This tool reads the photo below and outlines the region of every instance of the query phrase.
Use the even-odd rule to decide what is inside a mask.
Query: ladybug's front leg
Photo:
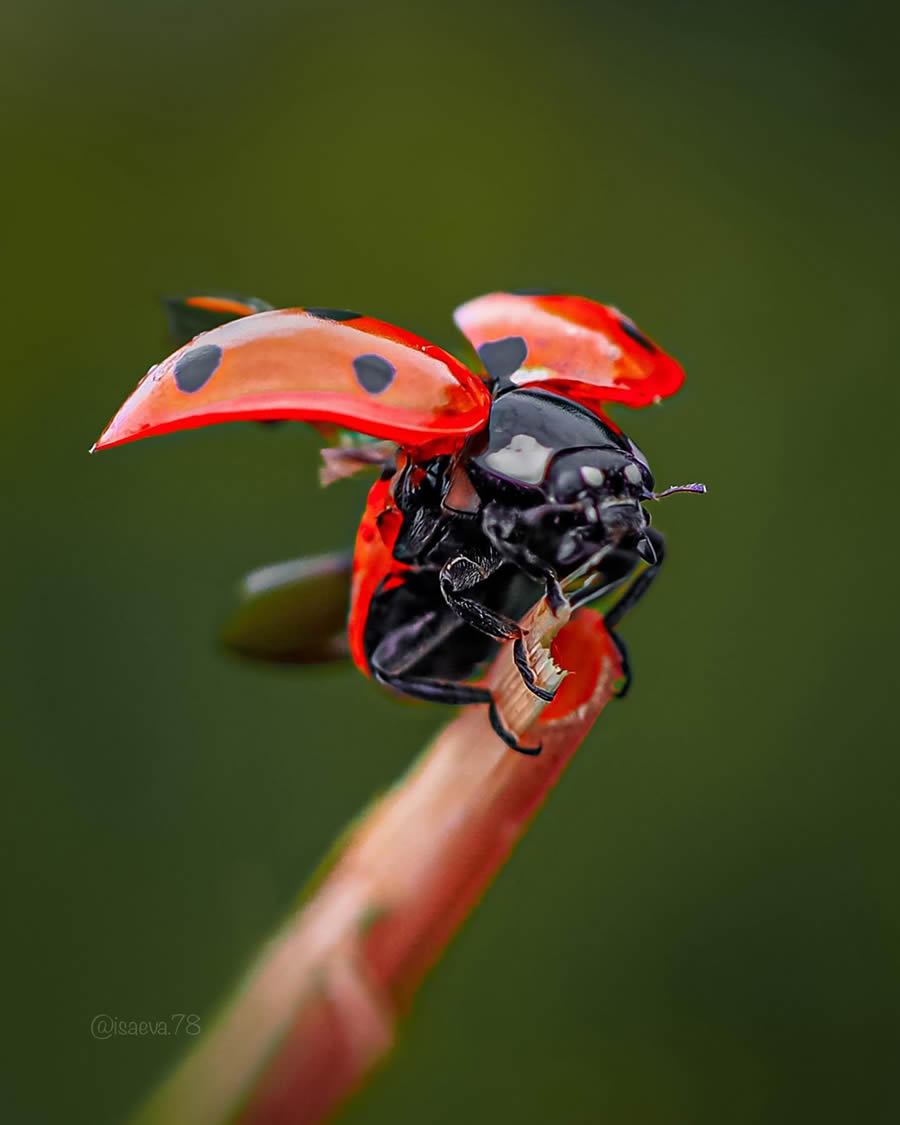
[[[650,562],[648,568],[640,574],[623,596],[604,616],[604,622],[610,630],[618,625],[627,612],[633,608],[643,598],[658,575],[665,558],[665,540],[662,534],[654,528],[646,528],[644,542],[640,545],[645,549],[637,551],[640,557]],[[649,557],[644,544],[650,544]]]
[[[563,510],[559,505],[544,505],[521,512],[511,510],[496,502],[492,502],[485,506],[482,519],[482,528],[489,541],[505,560],[516,566],[527,575],[544,583],[547,602],[558,617],[562,610],[568,607],[568,602],[553,565],[533,550],[528,541],[542,525],[544,520]],[[557,552],[563,539],[564,533],[554,532]]]
[[[555,696],[555,691],[550,691],[540,686],[528,662],[521,628],[516,621],[486,606],[474,598],[465,596],[464,592],[470,590],[490,576],[491,570],[464,556],[455,556],[444,565],[440,573],[440,589],[445,601],[462,621],[493,639],[503,642],[514,639],[513,655],[517,667],[527,688],[545,702],[551,702]]]
[[[651,562],[650,566],[638,576],[622,597],[604,616],[604,622],[619,654],[624,680],[623,686],[617,693],[618,698],[624,698],[630,688],[632,681],[631,665],[627,648],[616,627],[628,611],[633,608],[647,592],[658,575],[665,557],[665,540],[661,533],[651,527],[645,531],[645,540],[638,557]],[[604,591],[597,591],[591,598],[600,597]],[[582,596],[581,601],[591,600]]]
[[[491,638],[501,641],[505,641],[521,636],[521,631],[517,622],[489,608],[474,598],[467,597],[464,593],[487,579],[497,568],[499,560],[483,565],[467,556],[459,555],[450,559],[441,569],[439,578],[441,594],[449,607],[465,622]]]

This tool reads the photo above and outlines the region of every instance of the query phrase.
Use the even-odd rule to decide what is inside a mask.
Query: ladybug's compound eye
[[[639,460],[631,462],[625,466],[622,473],[625,492],[637,498],[646,498],[654,490],[654,478],[646,462]]]
[[[623,476],[627,491],[640,495],[649,490],[646,486],[646,476],[650,476],[649,471],[646,470],[635,461],[625,466],[623,472]]]
[[[638,485],[642,484],[642,474],[638,464],[632,463],[625,467],[623,474],[625,480],[632,485]]]
[[[629,437],[628,442],[631,453],[641,470],[643,483],[648,492],[653,492],[655,485],[654,477],[649,467],[647,459],[633,441]]]

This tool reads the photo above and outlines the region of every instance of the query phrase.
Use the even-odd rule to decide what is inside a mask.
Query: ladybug
[[[335,443],[323,449],[325,482],[374,466],[379,476],[371,487],[352,555],[284,564],[258,572],[247,580],[247,602],[225,636],[234,649],[265,659],[303,663],[334,658],[343,649],[337,638],[349,588],[347,646],[355,664],[376,682],[407,696],[447,704],[488,704],[494,729],[513,750],[534,754],[502,723],[489,690],[472,680],[501,643],[510,641],[524,685],[544,702],[554,698],[530,662],[519,620],[544,596],[556,615],[621,591],[603,619],[612,630],[649,589],[665,558],[664,538],[651,524],[645,503],[678,491],[705,492],[696,483],[658,491],[645,456],[604,411],[609,402],[640,408],[673,394],[683,382],[683,369],[618,310],[584,297],[524,291],[483,295],[455,309],[455,322],[477,352],[485,373],[477,373],[434,344],[390,324],[347,310],[313,307],[278,310],[252,297],[187,297],[168,301],[170,327],[184,345],[147,373],[93,447],[101,450],[154,434],[234,420],[305,421]],[[625,673],[624,693],[630,678],[624,645],[613,632]]]

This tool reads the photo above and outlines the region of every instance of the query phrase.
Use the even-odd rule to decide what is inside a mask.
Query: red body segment
[[[350,611],[348,625],[348,641],[353,661],[366,676],[370,674],[364,643],[364,638],[371,600],[382,584],[401,583],[409,567],[393,558],[393,548],[404,518],[392,503],[391,480],[380,479],[370,488],[364,513],[357,532],[354,551]]]
[[[520,370],[512,376],[512,382],[521,387],[536,386],[565,396],[600,413],[605,404],[614,402],[641,408],[677,392],[684,379],[683,369],[616,309],[581,296],[543,296],[495,293],[471,300],[455,310],[454,318],[459,328],[478,351],[484,344],[508,337],[522,336],[527,346],[527,356]]]
[[[448,353],[415,335],[372,318],[352,316],[340,321],[296,309],[258,313],[223,325],[201,335],[150,370],[101,435],[96,448],[106,448],[151,435],[233,420],[291,419],[312,422],[330,422],[431,454],[453,451],[487,423],[491,397],[481,379]]]

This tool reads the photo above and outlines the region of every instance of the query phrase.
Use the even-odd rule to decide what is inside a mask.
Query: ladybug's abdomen
[[[492,655],[496,647],[490,638],[466,626],[446,604],[441,594],[437,570],[414,569],[401,582],[393,585],[386,583],[376,592],[370,603],[364,634],[364,649],[370,661],[381,643],[399,631],[411,626],[418,635],[402,664],[404,673],[415,677],[459,682],[469,679],[481,663]],[[421,622],[421,631],[414,626],[414,622]]]
[[[476,678],[483,664],[494,656],[499,646],[497,642],[464,622],[446,603],[440,590],[439,571],[433,568],[417,567],[408,569],[397,581],[386,580],[376,590],[370,600],[363,633],[363,652],[369,661],[381,642],[418,621],[422,624],[403,664],[404,673],[414,677],[459,682]],[[479,596],[483,604],[517,619],[540,597],[541,588],[513,567],[503,566],[479,586]]]

